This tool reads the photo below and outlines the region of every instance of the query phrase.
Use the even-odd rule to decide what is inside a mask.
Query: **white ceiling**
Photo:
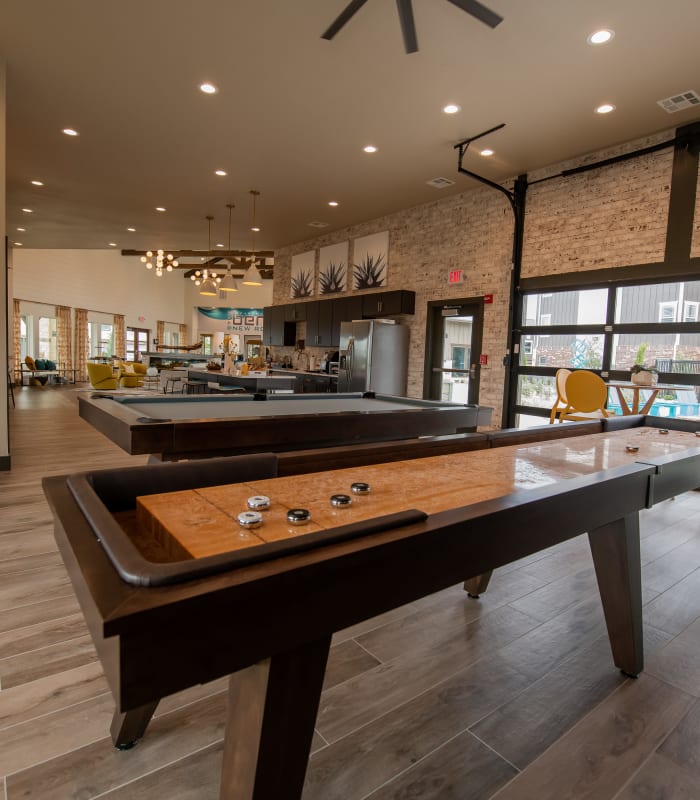
[[[700,108],[669,115],[655,101],[685,90],[700,90],[700,14],[697,0],[484,0],[505,19],[493,31],[445,0],[414,0],[419,53],[405,55],[394,1],[370,0],[330,43],[319,36],[346,5],[344,0],[0,0],[0,54],[7,66],[7,218],[9,238],[31,248],[105,248],[113,241],[121,248],[206,248],[208,214],[214,215],[212,242],[228,243],[226,202],[235,202],[232,248],[252,247],[250,188],[259,190],[256,249],[270,249],[316,236],[312,221],[328,222],[328,231],[476,187],[477,183],[457,173],[455,143],[504,122],[507,127],[477,143],[497,153],[487,160],[470,147],[464,166],[497,181],[619,142],[699,120]],[[597,48],[587,44],[586,36],[602,26],[615,30],[613,42]],[[425,184],[437,175],[455,180],[454,186],[439,191]],[[205,79],[219,86],[218,94],[206,97],[197,87]],[[616,104],[617,111],[602,117],[592,110],[604,101]],[[462,106],[460,114],[447,117],[440,108],[450,101]],[[60,133],[67,125],[81,132],[76,139]],[[380,149],[372,156],[361,151],[370,142]],[[36,177],[46,183],[39,189],[29,183]],[[218,167],[228,171],[224,179],[213,174]]]

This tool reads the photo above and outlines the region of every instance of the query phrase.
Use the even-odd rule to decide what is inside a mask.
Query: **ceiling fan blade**
[[[418,52],[417,37],[411,0],[396,0],[397,6],[404,42],[405,50],[407,54]]]
[[[354,15],[368,0],[352,0],[323,34],[320,37],[330,41]]]
[[[484,23],[490,27],[494,28],[503,21],[503,17],[497,14],[476,0],[448,0],[453,4]]]

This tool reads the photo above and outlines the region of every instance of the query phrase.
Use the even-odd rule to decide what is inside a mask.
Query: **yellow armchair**
[[[143,386],[143,379],[146,374],[146,366],[140,362],[119,361],[119,385],[124,388],[134,388]]]
[[[105,364],[88,362],[87,365],[88,376],[91,384],[94,388],[102,390],[117,389],[118,379],[114,374],[111,364]]]

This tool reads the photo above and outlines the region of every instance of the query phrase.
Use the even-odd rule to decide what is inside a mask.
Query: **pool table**
[[[130,454],[159,454],[162,461],[261,452],[279,452],[298,449],[383,441],[453,433],[462,430],[474,430],[477,424],[489,424],[491,411],[479,407],[367,393],[314,394],[199,395],[139,396],[98,393],[79,397],[79,415]]]
[[[697,486],[700,463],[700,441],[693,430],[663,430],[628,416],[624,422],[603,420],[599,433],[562,438],[559,426],[550,426],[553,441],[494,446],[482,439],[484,449],[412,461],[277,478],[275,454],[162,464],[46,478],[43,485],[54,515],[56,540],[79,599],[117,705],[112,730],[114,743],[126,748],[143,735],[160,697],[230,673],[229,700],[220,797],[226,800],[300,799],[332,633],[468,578],[474,580],[496,568],[587,531],[615,664],[630,676],[643,669],[640,559],[638,510]],[[228,546],[201,556],[150,559],[139,555],[130,534],[148,540],[154,529],[136,522],[137,498],[174,490],[173,503],[191,491],[228,515],[238,511],[244,495],[266,493],[277,505],[306,504],[319,525],[305,533],[280,531],[275,525],[259,528],[263,542],[247,548],[253,555],[242,559]],[[346,519],[329,517],[328,494],[367,478],[372,490]],[[196,508],[190,526],[209,528],[209,519]],[[231,505],[225,484],[242,494]],[[232,543],[240,534],[235,524],[228,534]],[[138,557],[152,575],[139,574]]]

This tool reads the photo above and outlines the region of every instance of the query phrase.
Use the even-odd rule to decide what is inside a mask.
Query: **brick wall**
[[[513,217],[506,199],[497,191],[472,185],[466,192],[311,239],[276,251],[275,265],[274,304],[289,303],[291,256],[349,239],[352,248],[352,239],[388,229],[390,237],[387,289],[408,289],[416,291],[416,314],[401,320],[410,326],[409,396],[422,397],[427,302],[494,294],[494,305],[486,305],[482,349],[489,357],[489,366],[481,372],[480,403],[494,406],[494,422],[501,418],[504,375],[502,361],[507,345],[508,298],[511,264]],[[528,188],[522,276],[528,277],[663,261],[673,153],[670,147],[659,152],[566,178],[554,178]],[[547,168],[528,176],[530,181],[558,174],[561,170],[605,159],[673,138],[672,130]],[[450,287],[447,282],[447,270],[457,267],[465,269],[468,283]],[[700,235],[696,221],[696,250]]]

